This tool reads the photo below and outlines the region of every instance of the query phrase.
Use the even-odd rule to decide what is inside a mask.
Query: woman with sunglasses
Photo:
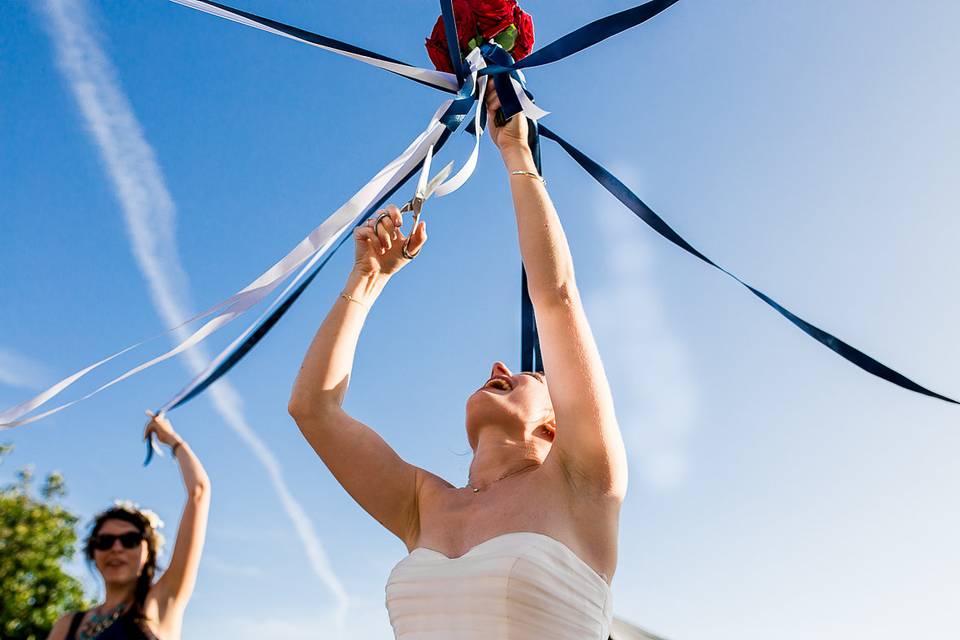
[[[356,256],[353,271],[311,344],[294,387],[289,409],[305,437],[343,487],[367,512],[403,541],[410,553],[392,570],[386,589],[387,608],[397,639],[490,640],[500,638],[550,638],[554,640],[607,640],[612,614],[610,583],[616,566],[619,513],[627,482],[626,456],[606,376],[577,290],[572,259],[560,221],[536,168],[528,142],[528,123],[520,115],[489,131],[504,161],[515,208],[520,248],[535,309],[546,375],[535,372],[515,373],[497,361],[485,382],[466,401],[466,433],[473,455],[466,484],[459,487],[400,458],[375,431],[351,417],[341,407],[351,373],[355,350],[367,312],[392,276],[417,256],[427,238],[422,221],[406,238],[399,209],[391,207],[355,231]],[[492,125],[499,102],[491,82],[488,91],[488,120]],[[398,377],[384,378],[384,402],[400,383]],[[388,375],[401,376],[402,366]]]
[[[159,522],[152,513],[129,505],[120,504],[97,515],[85,546],[85,554],[102,577],[105,587],[104,601],[89,611],[68,614],[57,621],[47,640],[180,640],[184,612],[195,584],[204,541],[210,502],[210,483],[204,468],[189,446],[163,415],[152,417],[145,430],[144,438],[155,435],[160,442],[171,447],[172,453],[178,462],[187,492],[187,500],[181,517],[174,547],[169,564],[158,580],[154,581],[162,538],[157,530]]]

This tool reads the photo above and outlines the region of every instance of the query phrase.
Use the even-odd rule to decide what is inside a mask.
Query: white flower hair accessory
[[[157,558],[161,556],[165,540],[164,536],[158,530],[164,527],[164,523],[160,518],[157,513],[152,510],[140,508],[138,504],[130,500],[115,500],[114,503],[115,508],[142,516],[148,523],[153,531],[153,535],[155,542]]]

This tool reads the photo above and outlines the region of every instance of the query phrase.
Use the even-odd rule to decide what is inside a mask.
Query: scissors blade
[[[454,163],[451,161],[432,178],[426,186],[422,196],[422,200],[429,199],[437,188],[446,180],[452,171]]]
[[[425,192],[428,186],[428,181],[434,148],[431,144],[424,159],[414,197],[414,200],[425,200]]]

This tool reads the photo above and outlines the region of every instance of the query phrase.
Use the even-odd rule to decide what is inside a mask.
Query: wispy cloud
[[[58,64],[77,102],[84,121],[95,143],[124,214],[129,238],[135,258],[147,282],[153,303],[165,324],[172,327],[191,315],[188,291],[189,282],[179,256],[176,241],[176,209],[159,165],[117,77],[116,69],[99,45],[83,0],[45,0],[44,14],[57,51]],[[331,566],[320,539],[302,506],[289,491],[276,457],[247,422],[239,394],[224,380],[210,388],[209,396],[216,410],[227,424],[251,450],[266,471],[285,511],[291,520],[307,554],[312,569],[334,596],[341,611],[349,604],[347,594]],[[194,376],[203,369],[209,358],[200,348],[185,352],[184,361]],[[177,333],[180,340],[187,336],[184,330]]]
[[[228,576],[254,578],[263,576],[263,569],[258,566],[250,564],[239,564],[234,560],[223,560],[206,552],[202,560],[203,567]]]
[[[688,461],[684,445],[696,416],[697,392],[695,380],[690,371],[687,352],[682,340],[670,326],[659,291],[654,260],[648,245],[657,240],[612,198],[605,194],[593,208],[605,255],[602,285],[587,292],[590,317],[613,388],[620,423],[635,471],[653,489],[667,489],[680,484],[687,474]],[[630,171],[618,168],[620,179],[630,178]]]
[[[0,384],[27,389],[35,389],[41,387],[45,381],[49,381],[51,377],[47,368],[34,360],[5,347],[0,347]]]

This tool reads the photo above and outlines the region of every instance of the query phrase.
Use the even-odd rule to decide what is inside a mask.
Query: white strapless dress
[[[546,535],[528,531],[500,535],[477,545],[458,558],[451,558],[431,549],[417,548],[393,568],[386,587],[386,602],[391,623],[397,640],[607,640],[612,617],[612,594],[607,582],[564,544]]]

